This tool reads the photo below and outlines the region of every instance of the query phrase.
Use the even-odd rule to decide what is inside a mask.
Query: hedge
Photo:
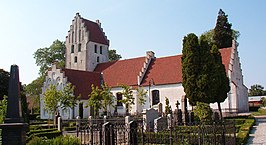
[[[55,128],[51,128],[53,129],[44,129],[36,130],[32,130],[28,132],[27,131],[27,136],[31,136],[29,135],[43,132],[52,132],[58,130]]]
[[[39,137],[46,137],[47,139],[51,139],[59,136],[62,135],[62,132],[57,130],[58,131],[46,132],[42,132],[31,134],[27,139],[27,141],[30,141],[34,136]]]
[[[252,127],[255,123],[255,119],[253,118],[248,118],[250,119],[246,119],[244,123],[243,123],[239,129],[239,131],[237,135],[237,145],[242,145],[246,144],[247,141],[249,136],[249,133],[252,128]]]

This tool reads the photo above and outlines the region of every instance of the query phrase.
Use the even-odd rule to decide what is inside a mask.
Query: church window
[[[153,90],[152,93],[152,105],[156,105],[160,102],[159,91],[160,90]]]
[[[81,36],[81,30],[79,30],[79,38],[78,36],[80,42],[81,38],[80,40]]]
[[[97,45],[95,43],[94,48],[96,54],[97,52]]]
[[[71,53],[74,53],[74,45],[72,45],[71,48]]]
[[[78,52],[81,52],[81,44],[78,44]]]
[[[122,100],[122,93],[118,92],[120,93],[116,93],[117,101],[117,106],[123,106],[122,103],[123,102],[119,102]]]
[[[100,54],[102,54],[102,46],[100,46]]]
[[[99,56],[97,56],[97,62],[99,62]]]
[[[77,56],[75,56],[74,61],[76,64],[77,62]]]

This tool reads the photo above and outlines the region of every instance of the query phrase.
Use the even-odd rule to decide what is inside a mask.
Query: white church
[[[126,113],[125,105],[119,102],[123,97],[121,94],[122,90],[121,86],[122,84],[131,86],[134,89],[133,94],[135,99],[135,103],[130,111],[131,114],[140,112],[144,109],[154,108],[158,108],[158,104],[162,104],[162,108],[165,109],[165,99],[168,98],[172,109],[175,109],[175,104],[177,101],[181,102],[185,95],[182,85],[182,68],[181,59],[182,55],[178,55],[156,58],[154,52],[148,51],[141,57],[123,60],[113,61],[109,61],[108,55],[109,41],[103,30],[99,21],[94,22],[84,19],[77,13],[73,20],[67,35],[66,38],[66,50],[65,54],[66,58],[66,65],[64,69],[60,69],[53,65],[52,67],[47,73],[46,79],[43,85],[40,102],[41,118],[46,120],[50,115],[50,119],[53,116],[44,109],[43,95],[47,88],[52,84],[56,85],[58,89],[62,89],[69,82],[75,86],[74,95],[77,96],[81,96],[79,103],[75,108],[71,108],[64,110],[60,109],[60,115],[64,118],[72,118],[79,115],[79,109],[83,110],[82,118],[87,118],[92,114],[91,107],[86,107],[91,89],[91,85],[100,86],[105,83],[110,87],[115,100],[114,107],[108,109],[109,113],[115,113],[122,115]],[[221,105],[223,112],[230,113],[239,113],[248,111],[248,89],[243,83],[243,78],[240,61],[236,45],[234,43],[232,47],[220,49],[222,56],[222,61],[225,66],[227,74],[230,80],[230,86],[231,88],[227,98]],[[136,88],[142,87],[147,91],[146,102],[142,107],[137,101]],[[217,109],[217,104],[211,104],[212,109]],[[181,103],[181,109],[184,104]],[[187,109],[191,109],[190,105]]]

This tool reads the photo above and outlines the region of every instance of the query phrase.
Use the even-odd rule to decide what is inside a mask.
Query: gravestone
[[[24,123],[24,119],[22,118],[22,114],[21,103],[19,74],[19,69],[17,65],[12,65],[11,68],[9,82],[8,96],[7,103],[7,112],[5,120],[4,119],[4,124],[1,124],[0,127],[2,130],[2,144],[5,145],[25,145],[26,143],[26,128],[28,127],[27,123]]]
[[[143,114],[143,123],[145,132],[147,129],[148,131],[153,130],[154,126],[154,119],[158,118],[160,115],[160,113],[156,110],[152,108],[148,109],[144,109]]]
[[[167,118],[165,117],[158,117],[160,118],[156,118],[154,121],[154,132],[159,132],[167,128],[168,126],[167,122]]]

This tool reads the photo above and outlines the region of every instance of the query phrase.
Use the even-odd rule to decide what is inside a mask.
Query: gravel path
[[[256,125],[254,126],[253,127],[251,131],[250,136],[247,143],[249,145],[266,145],[266,116],[258,116],[260,117],[255,117],[256,119]]]

